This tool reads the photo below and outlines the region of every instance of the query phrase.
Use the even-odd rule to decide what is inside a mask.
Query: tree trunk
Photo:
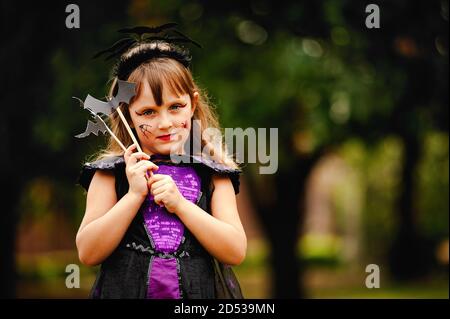
[[[402,183],[397,205],[398,209],[398,230],[391,247],[389,258],[390,271],[394,279],[399,281],[417,279],[427,274],[433,259],[433,254],[432,247],[429,247],[425,239],[421,237],[416,226],[416,213],[415,198],[417,198],[415,191],[415,185],[417,185],[415,178],[418,164],[420,157],[420,141],[418,137],[405,134],[402,138],[404,146],[403,164],[401,177]]]
[[[307,297],[302,282],[303,268],[297,247],[298,239],[300,235],[297,230],[302,228],[305,213],[305,196],[307,179],[311,171],[315,164],[321,156],[321,152],[317,152],[312,156],[306,159],[302,159],[298,158],[292,168],[281,170],[275,174],[273,190],[277,195],[273,204],[265,206],[255,193],[250,194],[270,243],[271,253],[271,258],[270,260],[273,271],[272,284],[272,298],[303,298]],[[250,189],[256,192],[257,189],[255,181],[248,180],[251,185]]]

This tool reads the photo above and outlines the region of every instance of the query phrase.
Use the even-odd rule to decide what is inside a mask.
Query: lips
[[[171,134],[169,134],[158,136],[157,138],[163,141],[170,141],[172,137],[173,138],[175,135],[175,133]]]

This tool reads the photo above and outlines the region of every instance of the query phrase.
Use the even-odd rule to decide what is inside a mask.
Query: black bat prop
[[[131,83],[126,81],[118,80],[118,91],[116,95],[110,100],[106,102],[99,100],[95,98],[90,95],[88,95],[84,102],[84,108],[89,110],[96,114],[102,113],[109,116],[112,112],[113,113],[120,103],[130,103],[131,98],[135,96],[136,92],[135,93],[136,83]]]
[[[126,151],[126,147],[123,144],[117,137],[108,127],[107,125],[101,117],[101,116],[95,113],[88,108],[84,107],[83,101],[75,97],[73,99],[77,99],[83,107],[85,109],[93,116],[94,120],[95,121],[92,121],[88,120],[87,126],[84,132],[75,136],[75,137],[79,138],[83,138],[88,136],[91,134],[98,136],[99,131],[100,132],[104,134],[107,132],[112,136],[124,151]]]
[[[106,124],[101,117],[90,110],[90,109],[84,108],[92,115],[94,119],[94,121],[92,121],[88,120],[87,126],[84,132],[75,136],[75,137],[79,138],[83,138],[88,136],[91,134],[98,136],[98,132],[105,134],[108,129],[106,125]],[[78,100],[81,106],[84,107],[83,102],[83,101],[78,98],[74,97],[73,98],[77,100]]]
[[[93,122],[89,120],[88,121],[87,126],[85,132],[82,133],[75,136],[75,137],[79,138],[83,138],[86,137],[91,134],[98,136],[99,131],[100,132],[104,134],[107,132],[107,129],[104,122],[100,120],[95,121]]]

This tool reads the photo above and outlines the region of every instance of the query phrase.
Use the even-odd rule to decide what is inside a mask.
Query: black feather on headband
[[[143,63],[151,59],[162,57],[172,58],[178,61],[187,68],[190,66],[191,58],[189,51],[185,48],[176,44],[181,43],[191,43],[201,48],[199,44],[182,33],[173,29],[178,23],[168,23],[160,26],[152,27],[140,26],[118,30],[118,32],[128,34],[128,37],[120,40],[107,49],[101,51],[94,55],[94,59],[107,54],[105,60],[109,60],[113,58],[118,58],[113,70],[113,75],[118,77],[121,80],[126,80],[133,70]],[[155,46],[143,46],[139,48],[129,56],[122,55],[132,48],[139,46],[144,43],[155,43]],[[159,44],[164,44],[164,47],[159,46]]]

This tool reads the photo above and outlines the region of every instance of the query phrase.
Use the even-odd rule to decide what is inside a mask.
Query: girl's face
[[[193,115],[198,98],[198,92],[194,92],[193,102],[188,94],[179,96],[175,95],[163,85],[163,105],[157,106],[148,83],[144,81],[141,86],[139,94],[129,107],[129,111],[132,122],[131,126],[135,128],[143,151],[149,155],[156,154],[168,155],[172,153],[180,153],[191,129],[191,119]]]

